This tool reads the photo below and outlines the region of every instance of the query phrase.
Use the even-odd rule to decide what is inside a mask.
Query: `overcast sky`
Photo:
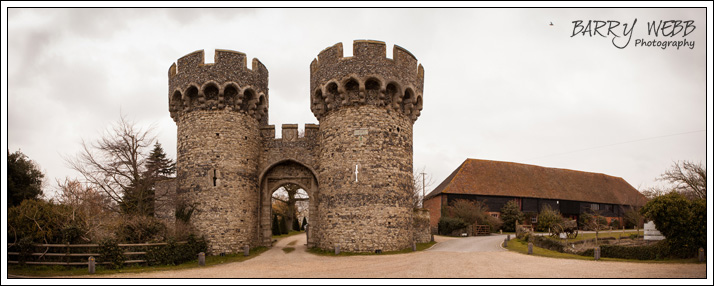
[[[678,159],[706,163],[707,100],[713,98],[706,92],[706,9],[40,9],[12,8],[7,11],[7,86],[3,88],[4,132],[9,152],[22,151],[41,166],[53,188],[56,178],[80,176],[68,168],[62,157],[79,154],[81,140],[94,141],[122,113],[142,126],[154,124],[158,139],[171,159],[176,157],[176,127],[168,112],[168,69],[178,58],[197,50],[205,49],[207,61],[213,62],[213,49],[236,50],[258,59],[269,69],[270,123],[279,126],[288,123],[318,123],[309,106],[309,64],[321,50],[342,41],[346,56],[351,56],[353,39],[385,40],[390,58],[394,43],[410,51],[425,68],[424,108],[414,127],[414,169],[422,167],[435,179],[434,188],[467,158],[507,161],[606,174],[623,178],[637,189],[656,185],[655,179]],[[622,24],[612,30],[619,37],[614,44],[605,27],[599,31],[607,36],[573,35],[576,20],[617,20]],[[671,37],[648,35],[647,22],[662,20],[692,20],[694,26]],[[637,39],[694,42],[693,48],[635,46]],[[636,18],[630,44],[622,49],[615,46],[626,42],[622,23],[630,28]]]

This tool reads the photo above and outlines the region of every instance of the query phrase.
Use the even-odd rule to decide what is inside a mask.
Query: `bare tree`
[[[108,208],[112,203],[108,197],[90,187],[83,184],[75,179],[64,178],[64,182],[57,179],[58,193],[56,200],[60,203],[68,207],[70,211],[68,220],[81,224],[84,231],[80,238],[86,241],[91,241],[98,236],[101,236],[104,226],[108,225],[112,220],[111,215],[107,212]]]
[[[639,196],[631,196],[627,198],[624,202],[626,206],[624,208],[624,213],[623,213],[626,224],[622,225],[630,224],[634,225],[637,232],[637,236],[639,236],[639,231],[641,226],[644,222],[644,216],[640,213],[640,209],[646,204],[647,200],[651,199],[658,196],[668,193],[666,189],[659,187],[651,187],[640,191],[644,196],[644,198]]]
[[[153,183],[141,176],[146,171],[145,164],[147,157],[147,150],[154,141],[154,137],[151,133],[152,128],[143,129],[130,122],[122,115],[119,121],[115,123],[106,130],[100,139],[92,143],[82,142],[82,152],[75,158],[65,158],[69,166],[80,173],[88,184],[107,195],[115,204],[110,205],[113,211],[120,212],[147,215],[153,214]]]
[[[654,187],[649,187],[641,190],[640,193],[641,193],[648,199],[652,199],[659,196],[665,195],[673,190],[669,189],[668,189],[658,186],[652,186]]]
[[[424,166],[419,169],[414,171],[413,177],[412,201],[413,208],[422,208],[424,196],[429,192],[428,188],[434,183],[431,175],[425,172],[425,168]]]
[[[682,194],[689,199],[706,199],[706,168],[700,163],[695,163],[687,161],[683,161],[679,162],[674,162],[672,167],[660,176],[657,180],[666,181],[674,185],[674,190]]]
[[[298,210],[297,203],[300,202],[308,201],[309,199],[305,191],[299,186],[295,184],[287,184],[280,188],[285,191],[279,190],[273,193],[272,198],[273,200],[284,203],[287,207],[287,210],[285,210],[285,215],[289,230],[292,230],[292,224],[298,215]]]

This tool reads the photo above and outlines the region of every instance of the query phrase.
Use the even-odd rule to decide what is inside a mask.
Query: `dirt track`
[[[274,247],[257,257],[247,261],[209,267],[175,271],[166,271],[137,274],[118,274],[103,276],[88,276],[94,278],[706,278],[706,264],[660,264],[590,261],[548,258],[532,256],[506,251],[499,251],[489,244],[499,244],[503,237],[498,236],[457,239],[436,236],[436,240],[441,243],[429,250],[413,253],[394,255],[336,257],[318,256],[305,252],[305,235],[297,235],[279,240]],[[454,249],[462,250],[476,242],[488,246],[489,250],[454,251]],[[287,254],[281,249],[294,241],[298,241],[292,246],[297,249]]]

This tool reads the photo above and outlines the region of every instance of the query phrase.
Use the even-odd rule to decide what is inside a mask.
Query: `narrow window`
[[[213,185],[215,188],[217,181],[217,172],[214,168],[213,177]]]

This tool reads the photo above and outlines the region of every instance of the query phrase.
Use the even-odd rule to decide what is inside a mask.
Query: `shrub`
[[[660,241],[652,245],[636,246],[606,245],[601,245],[601,257],[644,260],[648,260],[663,259],[671,256],[670,248],[665,241]],[[591,249],[578,253],[583,256],[593,256],[595,250]]]
[[[531,240],[534,245],[543,248],[551,250],[560,252],[564,252],[565,246],[565,244],[557,240],[555,240],[545,236],[541,236],[533,235]]]
[[[701,199],[693,201],[689,201],[686,197],[676,192],[657,197],[651,200],[641,209],[641,213],[649,219],[653,220],[658,230],[666,237],[666,241],[674,254],[680,257],[690,257],[696,253],[697,249],[701,247],[706,249],[706,205],[705,201]]]
[[[299,222],[297,218],[294,218],[292,224],[292,229],[296,231],[299,231],[300,230],[300,226]]]
[[[101,242],[99,246],[100,260],[102,262],[110,262],[106,266],[110,269],[122,268],[125,260],[124,251],[118,246],[118,242],[113,239],[106,239]]]
[[[541,232],[545,232],[549,230],[554,224],[558,224],[563,222],[563,218],[561,214],[557,210],[553,210],[549,205],[545,205],[541,210],[541,211],[538,215],[538,222],[535,230]]]
[[[176,246],[175,239],[169,238],[166,245],[160,246],[152,246],[147,249],[146,260],[149,265],[173,265],[176,257],[174,256]]]
[[[630,207],[625,211],[624,216],[624,224],[627,229],[640,228],[644,227],[643,226],[643,217],[639,210],[634,207]]]
[[[146,257],[150,265],[176,265],[197,259],[198,253],[207,251],[207,242],[203,237],[199,238],[192,234],[188,238],[186,243],[178,243],[174,238],[168,238],[167,245],[159,246],[154,246],[148,249]]]
[[[580,215],[578,222],[579,229],[591,231],[596,230],[596,226],[600,230],[605,229],[608,224],[606,219],[603,216],[596,214],[585,212]],[[594,223],[597,219],[598,224]]]
[[[164,241],[167,236],[166,233],[166,226],[159,220],[153,217],[143,216],[131,216],[123,218],[120,222],[115,232],[116,239],[119,241],[129,243],[142,243],[154,241]]]
[[[455,231],[464,228],[468,226],[468,224],[459,218],[450,217],[446,216],[442,216],[439,221],[438,226],[439,234],[450,235]]]
[[[518,221],[522,224],[524,217],[525,219],[523,212],[521,212],[519,207],[516,201],[512,200],[504,205],[501,210],[501,218],[503,226],[503,230],[509,232],[515,232],[515,222]]]
[[[25,200],[19,205],[8,209],[8,241],[13,242],[22,238],[27,237],[32,241],[36,243],[61,243],[65,242],[63,229],[70,226],[73,222],[70,217],[70,210],[65,206],[38,200]],[[73,226],[80,228],[72,234],[72,238],[76,237],[78,233],[83,233],[84,229],[80,227],[83,224],[77,223]]]
[[[84,227],[78,223],[70,223],[70,224],[61,229],[63,243],[68,243],[70,244],[79,243],[85,231]]]
[[[289,232],[285,218],[281,216],[279,219],[279,223],[280,229],[281,234],[288,234]]]
[[[490,216],[492,215],[487,215],[486,218],[486,222],[485,224],[490,226],[491,233],[492,232],[497,232],[503,225],[503,223],[501,219],[496,217]]]
[[[516,228],[516,236],[518,239],[527,240],[531,234],[531,233],[530,229],[526,229],[519,225]]]
[[[617,219],[613,219],[612,221],[611,219],[610,225],[613,229],[617,229],[621,228],[621,225],[619,220]]]
[[[447,208],[450,217],[458,218],[460,219],[469,225],[472,224],[486,224],[486,213],[487,209],[482,202],[474,201],[469,200],[457,199]]]
[[[193,235],[190,235],[187,241],[187,257],[191,257],[188,261],[193,260],[191,259],[197,258],[198,253],[203,252],[207,252],[208,246],[208,244],[205,238],[206,237],[198,237],[192,234]]]
[[[31,238],[32,237],[26,236],[18,240],[13,246],[13,250],[17,250],[19,252],[18,261],[20,265],[24,265],[27,260],[30,259],[32,253],[34,249],[33,243],[34,245],[34,243]]]

